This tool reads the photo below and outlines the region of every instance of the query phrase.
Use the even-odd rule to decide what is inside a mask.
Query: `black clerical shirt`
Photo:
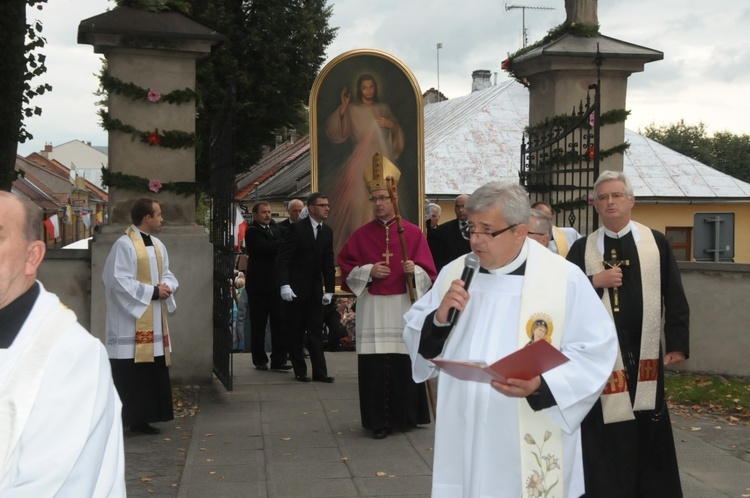
[[[0,310],[0,349],[8,349],[20,331],[40,293],[39,283],[35,282],[28,290],[4,308]]]

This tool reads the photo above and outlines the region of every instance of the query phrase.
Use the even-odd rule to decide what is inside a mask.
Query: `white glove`
[[[288,302],[290,302],[295,298],[297,297],[295,293],[291,289],[290,285],[283,285],[280,290],[280,294],[282,299]]]
[[[323,295],[322,299],[322,303],[323,305],[327,305],[331,303],[333,295],[332,293],[327,293]]]

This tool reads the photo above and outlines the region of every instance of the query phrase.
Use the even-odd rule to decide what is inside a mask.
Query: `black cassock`
[[[660,350],[657,391],[655,410],[635,411],[635,420],[608,424],[603,423],[601,401],[597,401],[581,425],[586,498],[668,498],[683,497],[682,493],[671,425],[664,397],[664,377],[663,358]],[[604,237],[605,259],[609,260],[613,247],[619,260],[629,260],[629,265],[623,265],[623,284],[619,289],[619,312],[613,313],[632,403],[635,395],[640,354],[643,300],[640,265],[632,231],[618,239]],[[662,233],[652,230],[660,255],[662,311],[666,352],[682,352],[688,355],[689,309],[676,262],[668,241]],[[585,250],[587,237],[575,242],[566,258],[585,271]],[[603,296],[603,289],[597,289],[598,295]],[[610,299],[615,298],[610,291]]]

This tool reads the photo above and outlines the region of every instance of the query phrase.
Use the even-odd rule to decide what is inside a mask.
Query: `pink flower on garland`
[[[155,103],[159,101],[161,97],[160,93],[152,89],[149,89],[148,94],[148,100],[153,103]]]
[[[160,143],[161,138],[157,131],[153,132],[148,133],[147,137],[147,141],[149,145],[159,145]]]
[[[153,191],[154,193],[158,193],[161,188],[162,188],[162,184],[158,179],[154,179],[149,182],[149,190]]]

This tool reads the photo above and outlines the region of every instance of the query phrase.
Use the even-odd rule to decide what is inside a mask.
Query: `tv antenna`
[[[505,4],[505,10],[522,9],[522,28],[523,48],[527,47],[527,32],[525,24],[525,9],[534,10],[555,10],[555,7],[532,6],[518,5],[511,5]]]

